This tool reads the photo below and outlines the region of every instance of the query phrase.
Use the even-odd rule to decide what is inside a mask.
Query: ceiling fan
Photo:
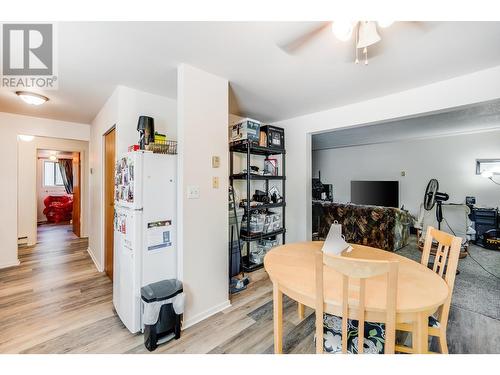
[[[324,23],[320,26],[296,39],[282,48],[288,52],[292,52],[297,49],[308,43],[327,28],[330,28],[335,37],[341,41],[348,41],[354,33],[355,39],[355,58],[354,62],[358,65],[359,61],[358,53],[360,49],[364,59],[364,64],[368,65],[368,47],[372,46],[381,41],[379,30],[390,27],[395,22],[391,21],[355,21],[351,22],[345,21],[334,21]]]

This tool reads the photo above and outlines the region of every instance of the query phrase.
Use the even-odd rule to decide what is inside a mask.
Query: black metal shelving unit
[[[234,190],[233,182],[237,180],[246,180],[246,203],[245,207],[246,225],[248,231],[250,227],[251,211],[261,210],[271,208],[282,208],[282,229],[273,232],[252,234],[241,232],[241,240],[246,242],[246,247],[247,255],[242,257],[242,267],[244,272],[251,272],[263,267],[263,263],[257,264],[251,262],[249,258],[250,248],[250,243],[262,239],[275,238],[275,236],[282,235],[282,243],[285,244],[286,224],[285,226],[286,194],[286,164],[285,160],[286,153],[285,149],[276,149],[259,146],[250,142],[243,142],[236,145],[230,145],[230,183]],[[282,185],[282,192],[281,190],[282,201],[278,203],[272,203],[253,206],[250,205],[252,193],[251,186],[251,181],[258,181],[265,181],[265,188],[266,194],[269,194],[269,181],[281,181]],[[281,155],[281,175],[277,176],[269,176],[252,174],[250,166],[252,155],[258,155],[268,157],[274,155]],[[234,153],[237,153],[246,155],[246,173],[240,173],[234,174]]]

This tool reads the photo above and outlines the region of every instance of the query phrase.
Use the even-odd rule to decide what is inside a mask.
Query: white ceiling
[[[455,109],[449,111],[380,123],[371,125],[326,132],[312,136],[312,149],[315,150],[348,147],[372,144],[394,142],[426,138],[495,130],[500,128],[500,100],[490,101]],[[471,145],[471,147],[481,147],[481,145]]]
[[[352,64],[353,42],[338,42],[327,29],[309,44],[293,54],[289,54],[279,47],[322,24],[313,22],[128,22],[74,23],[58,23],[58,40],[59,90],[42,93],[50,97],[50,101],[39,107],[30,107],[23,103],[10,91],[0,90],[0,111],[88,123],[93,119],[116,85],[124,85],[149,92],[176,98],[176,66],[183,62],[227,78],[231,83],[231,111],[266,121],[279,120],[380,96],[498,65],[500,65],[500,22],[466,22],[398,23],[381,32],[383,40],[376,49],[369,49],[369,53],[384,52],[371,59],[368,66]]]

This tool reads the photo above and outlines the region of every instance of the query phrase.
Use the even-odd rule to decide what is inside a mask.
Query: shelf
[[[277,231],[266,233],[261,233],[253,234],[248,236],[244,234],[243,229],[241,232],[241,240],[246,241],[256,241],[262,239],[264,239],[285,233],[285,229],[281,228],[283,229],[281,229]]]
[[[265,155],[263,156],[276,155],[284,154],[287,152],[283,149],[276,149],[265,147],[255,145],[251,144],[250,147],[246,142],[244,143],[234,145],[230,145],[230,151],[234,152],[243,153],[247,153],[248,146],[252,155]]]
[[[242,259],[242,268],[244,272],[252,272],[262,268],[263,267],[263,263],[257,264],[250,261],[248,261],[248,257],[247,256],[243,256]]]
[[[287,178],[284,176],[274,176],[262,175],[250,174],[250,180],[284,180]],[[230,179],[237,180],[246,180],[247,178],[247,173],[238,173],[240,174],[236,174],[230,175]]]
[[[254,211],[264,209],[274,208],[285,207],[287,203],[283,202],[279,202],[281,203],[274,203],[266,204],[255,206],[250,207],[250,211]],[[244,208],[246,211],[247,209],[246,204],[244,207],[238,207],[240,208]]]

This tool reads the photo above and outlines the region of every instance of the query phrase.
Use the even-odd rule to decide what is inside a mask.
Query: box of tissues
[[[345,237],[342,234],[342,227],[336,220],[331,226],[326,239],[322,248],[322,251],[327,254],[334,255],[339,255],[345,251],[350,252],[353,248],[345,241]]]

